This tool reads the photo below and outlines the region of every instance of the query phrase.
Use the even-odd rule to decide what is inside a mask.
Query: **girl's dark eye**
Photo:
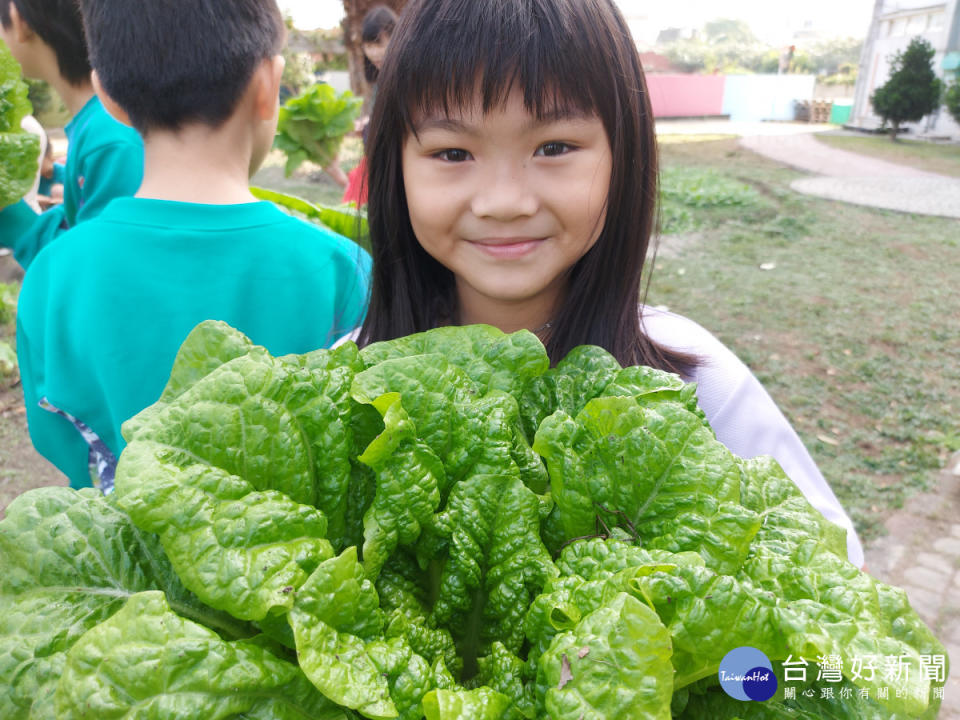
[[[468,152],[462,149],[452,148],[454,149],[446,149],[435,154],[435,157],[448,162],[458,163],[466,161],[470,156]]]
[[[536,154],[548,157],[552,157],[562,155],[570,151],[573,147],[568,144],[563,142],[549,142],[539,147]]]

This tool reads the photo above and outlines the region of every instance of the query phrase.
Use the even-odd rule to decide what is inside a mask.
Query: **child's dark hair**
[[[80,86],[89,82],[91,70],[79,7],[76,0],[0,0],[0,23],[8,30],[12,25],[10,9],[11,3],[15,5],[20,16],[23,20],[44,43],[51,47],[56,55],[59,72],[71,85]]]
[[[410,223],[401,164],[402,147],[419,113],[469,106],[478,92],[485,112],[503,102],[513,87],[522,92],[525,106],[539,118],[563,109],[597,114],[605,128],[613,160],[604,226],[596,243],[569,271],[568,290],[553,320],[546,350],[554,363],[579,344],[603,346],[625,365],[644,364],[676,372],[690,371],[697,359],[658,346],[643,333],[638,312],[643,264],[655,222],[657,194],[657,158],[653,116],[638,55],[624,20],[610,0],[415,0],[405,9],[389,47],[370,124],[368,217],[374,263],[370,306],[359,340],[361,345],[418,332],[456,320],[457,304],[454,275],[420,247]]]
[[[216,0],[164,0],[160,2],[132,2],[128,0],[81,0],[83,16],[90,48],[91,62],[105,90],[129,116],[133,125],[144,135],[153,129],[176,130],[187,124],[198,122],[217,127],[229,118],[246,90],[258,64],[280,52],[285,39],[285,28],[276,0],[231,0],[227,4]]]
[[[397,15],[392,9],[383,5],[378,5],[371,8],[364,17],[361,32],[361,43],[375,43],[383,36],[391,36],[397,24]],[[379,75],[379,69],[364,56],[364,73],[366,81],[371,84],[376,83]]]

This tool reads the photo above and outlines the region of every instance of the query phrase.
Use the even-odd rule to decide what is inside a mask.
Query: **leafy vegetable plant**
[[[251,193],[259,199],[273,202],[283,208],[342,235],[362,245],[365,249],[369,250],[369,234],[366,211],[351,205],[331,206],[318,205],[298,196],[283,193],[266,188],[251,186]]]
[[[276,359],[224,324],[207,322],[187,337],[160,401],[123,425],[128,444],[119,462],[114,496],[57,488],[37,489],[13,501],[0,528],[0,673],[8,681],[0,702],[3,718],[425,718],[429,720],[661,718],[934,718],[939,682],[920,670],[921,657],[946,653],[898,590],[881,583],[847,563],[844,532],[817,514],[772,459],[737,459],[718,442],[695,403],[695,389],[675,376],[643,367],[623,368],[599,347],[579,347],[553,368],[533,333],[504,334],[490,327],[443,328],[359,349],[354,344]],[[768,655],[780,676],[789,657],[842,657],[844,692],[819,703],[800,693],[745,704],[721,690],[717,670],[727,651],[749,645]],[[854,657],[898,657],[910,667],[900,692],[878,701],[882,675],[852,672]],[[818,689],[812,677],[800,689]]]
[[[23,118],[30,113],[31,109],[27,96],[28,87],[21,77],[20,67],[3,42],[0,40],[0,209],[19,201],[32,187],[38,168],[40,146],[38,137],[22,130],[20,124]]]
[[[283,151],[287,156],[285,172],[288,177],[305,161],[310,161],[322,167],[329,165],[333,160],[345,135],[353,129],[353,124],[360,111],[362,101],[347,90],[339,94],[329,85],[321,83],[312,86],[298,96],[286,102],[280,109],[275,147]]]

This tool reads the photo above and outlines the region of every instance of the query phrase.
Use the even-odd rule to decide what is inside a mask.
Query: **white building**
[[[879,128],[882,120],[875,114],[869,99],[875,90],[886,82],[890,73],[890,63],[894,54],[905,49],[912,38],[919,36],[927,40],[935,50],[933,65],[938,76],[952,82],[960,62],[960,0],[876,0],[871,26],[862,53],[850,122],[854,126],[869,129]],[[960,127],[943,107],[916,123],[904,124],[911,134],[937,137],[960,136]]]

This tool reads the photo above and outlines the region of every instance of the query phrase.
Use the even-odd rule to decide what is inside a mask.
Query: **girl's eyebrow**
[[[414,133],[418,135],[423,131],[432,130],[440,130],[471,135],[480,135],[480,130],[476,125],[463,120],[446,116],[425,117],[414,124]],[[546,112],[540,117],[531,116],[521,127],[521,132],[528,132],[556,122],[567,121],[585,121],[597,116],[593,113],[574,108],[569,109],[554,109]]]

